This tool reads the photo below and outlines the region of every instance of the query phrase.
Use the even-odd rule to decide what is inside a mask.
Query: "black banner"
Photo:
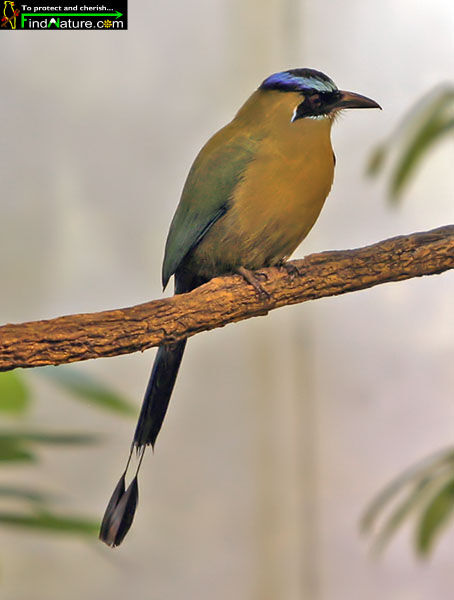
[[[40,2],[22,2],[22,0],[0,0],[0,31],[29,30],[76,30],[113,31],[127,30],[127,0],[110,0],[99,4],[83,3],[72,3],[71,0],[64,4],[44,4]]]

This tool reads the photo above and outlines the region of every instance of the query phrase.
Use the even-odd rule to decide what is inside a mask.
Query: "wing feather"
[[[170,277],[174,274],[185,257],[203,238],[212,225],[228,211],[236,187],[247,165],[253,160],[259,140],[239,132],[238,127],[232,122],[213,136],[201,150],[190,170],[182,194],[181,199],[172,221],[167,239],[162,271],[162,282],[165,289]]]

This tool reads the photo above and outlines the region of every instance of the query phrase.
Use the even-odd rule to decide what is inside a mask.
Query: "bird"
[[[331,78],[318,70],[307,68],[296,68],[275,73],[266,78],[239,110],[232,121],[212,136],[198,154],[188,174],[167,238],[162,269],[162,282],[164,290],[173,275],[176,294],[187,293],[216,276],[233,273],[242,275],[260,295],[267,293],[253,271],[270,266],[282,266],[311,230],[319,215],[332,186],[336,161],[330,138],[332,124],[342,110],[357,108],[381,108],[377,102],[360,94],[339,90]],[[122,542],[132,523],[138,502],[138,475],[146,447],[154,446],[165,416],[186,345],[186,340],[159,346],[147,386],[126,467],[108,503],[100,529],[99,538],[112,548]],[[138,454],[138,464],[135,475],[126,489],[125,478],[135,449]]]

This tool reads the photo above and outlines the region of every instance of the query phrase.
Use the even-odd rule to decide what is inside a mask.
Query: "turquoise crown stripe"
[[[334,82],[327,76],[321,72],[310,69],[294,69],[273,74],[263,81],[260,87],[262,89],[274,89],[282,91],[292,91],[303,92],[309,90],[315,90],[319,92],[334,92],[338,89]]]

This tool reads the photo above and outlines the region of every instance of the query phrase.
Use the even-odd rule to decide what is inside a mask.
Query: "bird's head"
[[[319,71],[307,68],[299,68],[276,73],[266,78],[258,89],[262,91],[275,91],[297,95],[296,102],[291,118],[291,122],[307,118],[328,118],[333,119],[340,110],[352,108],[381,108],[379,104],[370,98],[356,93],[339,90],[333,81],[327,76]]]

